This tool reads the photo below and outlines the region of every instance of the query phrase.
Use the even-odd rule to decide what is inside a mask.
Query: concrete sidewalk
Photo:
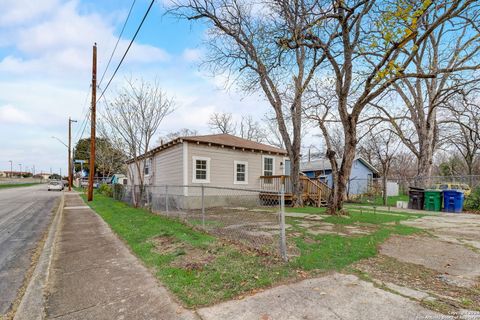
[[[112,232],[105,222],[85,204],[77,193],[66,193],[62,225],[55,247],[55,254],[48,283],[46,313],[48,319],[197,319],[196,315],[190,311],[186,310],[172,299],[166,289],[161,286],[153,275],[132,255],[122,242]]]

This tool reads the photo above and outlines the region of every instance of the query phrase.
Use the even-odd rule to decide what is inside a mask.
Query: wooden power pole
[[[70,116],[69,118],[68,129],[68,173],[68,191],[71,191],[71,188],[73,180],[72,167],[71,148],[71,126],[72,122],[78,122],[75,120],[71,120]]]
[[[90,148],[89,171],[89,180],[87,200],[92,202],[93,198],[93,192],[95,164],[95,149],[96,125],[96,88],[97,66],[97,47],[96,42],[93,47],[92,80],[91,120],[91,129]]]

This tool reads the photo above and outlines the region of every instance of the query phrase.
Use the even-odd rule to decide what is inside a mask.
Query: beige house
[[[275,183],[280,179],[270,179],[265,177],[272,176],[277,177],[290,174],[290,161],[285,150],[248,140],[228,134],[215,134],[213,135],[194,136],[178,138],[162,145],[152,150],[142,157],[143,161],[142,166],[145,176],[145,185],[154,187],[169,186],[170,193],[189,198],[190,203],[196,202],[193,198],[199,198],[201,186],[261,190],[276,190],[280,187]],[[134,162],[128,161],[129,177],[129,185],[139,184],[138,175]],[[205,188],[204,193],[211,198],[225,194],[221,189]]]
[[[183,137],[164,144],[152,150],[144,156],[145,160],[145,185],[200,185],[220,187],[259,189],[262,187],[261,176],[289,175],[290,163],[285,150],[248,140],[228,134],[217,134],[200,136]],[[133,178],[129,184],[138,184],[138,175],[134,167],[134,163],[130,161],[128,165]]]

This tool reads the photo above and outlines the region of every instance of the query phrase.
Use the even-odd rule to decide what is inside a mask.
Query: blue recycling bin
[[[444,207],[443,211],[446,212],[451,212],[458,213],[462,212],[464,201],[464,193],[460,191],[456,190],[444,190],[443,193],[444,203]]]

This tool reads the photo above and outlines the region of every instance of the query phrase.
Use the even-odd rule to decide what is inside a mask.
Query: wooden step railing
[[[324,183],[318,180],[313,180],[305,176],[300,176],[300,182],[303,190],[302,195],[303,201],[308,200],[317,206],[323,205],[327,202],[329,198],[331,193],[331,189]],[[273,175],[271,176],[260,176],[260,184],[261,190],[276,192],[280,192],[283,185],[285,188],[285,194],[292,196],[293,190],[290,176],[282,175]]]
[[[318,180],[313,180],[305,176],[300,176],[300,180],[303,187],[303,191],[316,206],[325,205],[329,198],[331,193],[331,189],[325,183]]]

